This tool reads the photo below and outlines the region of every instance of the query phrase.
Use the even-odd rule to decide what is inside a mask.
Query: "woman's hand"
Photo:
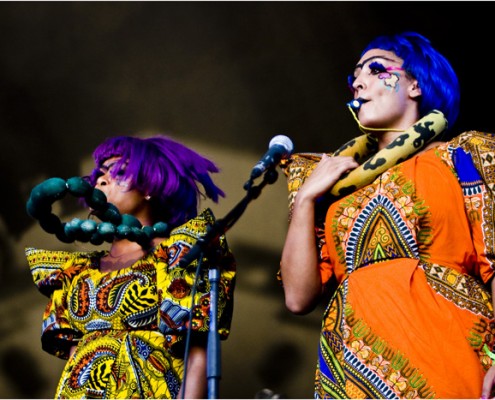
[[[493,393],[495,377],[495,366],[492,366],[487,372],[484,378],[483,386],[482,390],[481,399],[484,399],[495,398],[492,394]]]
[[[313,201],[320,197],[333,187],[343,174],[359,166],[359,165],[352,157],[344,156],[330,156],[323,154],[322,158],[316,167],[298,191],[296,198],[305,199],[310,199]]]

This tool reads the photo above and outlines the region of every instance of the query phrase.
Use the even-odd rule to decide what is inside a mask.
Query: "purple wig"
[[[111,171],[112,177],[116,176],[122,168],[124,172],[119,175],[119,179],[130,179],[130,189],[135,189],[142,193],[151,196],[151,200],[154,222],[163,221],[174,227],[179,225],[196,216],[200,199],[206,197],[218,202],[219,196],[224,197],[224,192],[216,186],[210,177],[210,173],[220,172],[217,166],[211,161],[182,144],[162,135],[158,135],[153,137],[143,138],[128,136],[120,136],[107,139],[95,149],[93,156],[96,166],[89,177],[89,181],[94,187],[101,168],[105,160],[117,156],[121,158]],[[199,185],[205,189],[203,193]]]

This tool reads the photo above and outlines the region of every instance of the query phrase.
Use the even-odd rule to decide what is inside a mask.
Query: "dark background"
[[[49,176],[67,177],[87,173],[87,161],[94,147],[110,135],[152,132],[167,133],[216,159],[224,174],[218,177],[229,195],[222,205],[212,207],[220,217],[243,196],[243,183],[273,135],[284,134],[292,139],[297,151],[331,151],[358,132],[355,123],[344,105],[350,97],[345,78],[359,58],[362,49],[375,35],[413,29],[425,35],[451,62],[460,79],[462,92],[461,115],[453,131],[476,130],[495,131],[494,121],[493,15],[491,2],[202,2],[0,2],[0,165],[2,189],[0,199],[0,397],[26,398],[52,397],[62,363],[42,352],[39,342],[40,320],[45,301],[31,283],[22,249],[33,244],[61,248],[26,215],[25,203],[33,186]],[[220,393],[223,398],[252,398],[265,386],[289,398],[308,398],[311,394],[321,309],[306,317],[293,317],[284,309],[282,292],[274,280],[286,227],[286,193],[283,178],[272,187],[265,191],[231,233],[231,244],[239,263],[238,286],[232,335],[223,347],[223,374]],[[67,205],[59,211],[63,217],[78,211]]]

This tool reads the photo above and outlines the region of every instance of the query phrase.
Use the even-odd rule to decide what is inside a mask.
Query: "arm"
[[[300,189],[295,199],[293,212],[282,254],[281,263],[281,271],[285,296],[285,302],[288,309],[295,314],[305,314],[313,310],[320,298],[323,288],[318,267],[318,255],[315,236],[315,201],[331,188],[343,173],[355,168],[359,165],[352,157],[331,157],[323,155],[322,159]]]
[[[191,399],[202,399],[206,398],[207,387],[206,366],[206,349],[201,346],[192,346],[189,353],[187,374],[186,383],[186,387],[181,387],[178,398]]]

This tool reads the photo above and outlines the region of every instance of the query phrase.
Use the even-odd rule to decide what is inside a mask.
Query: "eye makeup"
[[[352,86],[357,76],[365,66],[369,63],[368,67],[369,69],[369,75],[378,75],[380,79],[385,79],[390,78],[391,71],[401,71],[405,70],[401,67],[395,66],[390,66],[386,67],[380,62],[375,60],[380,59],[392,62],[397,62],[397,60],[393,60],[382,56],[375,56],[369,58],[365,60],[361,63],[357,64],[352,74],[349,74],[347,80],[348,85],[351,91],[354,92],[354,90]],[[381,74],[389,73],[385,76]]]
[[[106,164],[102,164],[97,170],[95,176],[97,178],[106,174],[108,174],[115,179],[117,186],[125,187],[129,187],[128,178],[125,178],[125,169],[126,165],[123,165],[119,170],[114,172],[112,171],[119,162],[119,160],[115,160]]]

